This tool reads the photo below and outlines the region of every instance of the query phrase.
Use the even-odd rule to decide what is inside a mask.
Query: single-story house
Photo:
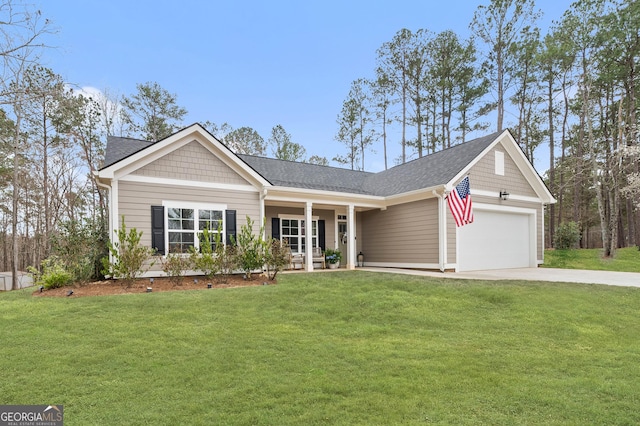
[[[494,133],[377,173],[236,154],[197,123],[157,142],[118,137],[109,137],[103,166],[96,174],[99,184],[109,191],[110,236],[119,226],[123,215],[127,226],[143,232],[142,243],[155,248],[160,255],[183,252],[191,245],[198,245],[198,232],[205,227],[215,229],[221,224],[224,239],[230,238],[250,217],[256,224],[254,232],[264,223],[266,236],[287,240],[293,253],[306,254],[308,246],[341,249],[344,268],[355,269],[358,254],[362,253],[365,266],[461,271],[524,267],[535,267],[543,262],[544,245],[543,238],[545,205],[556,202],[547,187],[508,131]],[[445,198],[464,177],[469,177],[475,221],[457,228]],[[313,270],[312,256],[305,256],[304,269]]]

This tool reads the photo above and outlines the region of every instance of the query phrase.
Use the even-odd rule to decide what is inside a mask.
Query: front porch
[[[322,268],[322,257],[327,249],[339,250],[341,254],[340,269],[355,269],[360,248],[357,238],[358,232],[358,224],[357,217],[358,213],[372,207],[366,206],[357,206],[353,203],[335,204],[307,201],[274,199],[274,196],[264,198],[265,233],[267,238],[275,238],[281,241],[286,241],[291,249],[292,263],[291,261],[289,271],[311,271],[324,269],[329,270],[330,264],[325,259],[325,268]],[[313,249],[320,252],[320,256],[316,254],[307,257],[307,253],[313,253]]]

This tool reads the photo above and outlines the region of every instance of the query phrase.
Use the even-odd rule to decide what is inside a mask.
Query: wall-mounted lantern
[[[499,198],[503,201],[507,201],[509,199],[509,195],[511,195],[505,190],[501,190],[499,194]]]

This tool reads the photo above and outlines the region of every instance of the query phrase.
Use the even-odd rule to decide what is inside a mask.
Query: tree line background
[[[376,50],[376,66],[367,77],[355,78],[337,116],[335,138],[345,149],[331,158],[311,155],[278,123],[266,140],[250,127],[233,128],[230,124],[201,123],[235,152],[326,165],[331,161],[353,169],[366,170],[365,155],[375,149],[383,152],[385,168],[465,142],[471,133],[509,128],[530,162],[540,150],[548,149],[549,167],[543,177],[558,203],[549,207],[546,216],[546,247],[552,246],[558,225],[575,221],[582,233],[580,247],[603,247],[607,257],[620,247],[640,244],[640,213],[637,208],[640,191],[640,177],[636,88],[640,50],[640,4],[634,0],[584,0],[575,2],[545,33],[537,26],[542,15],[532,0],[493,0],[478,7],[469,26],[472,36],[464,39],[452,31],[437,32],[402,29]],[[1,0],[0,5],[0,54],[2,66],[0,85],[0,270],[24,270],[54,255],[83,261],[73,267],[88,279],[100,275],[99,259],[106,254],[107,194],[94,180],[93,173],[101,167],[107,135],[124,136],[156,141],[182,128],[186,109],[178,105],[177,97],[154,82],[138,83],[136,93],[121,97],[105,89],[99,97],[79,93],[56,72],[41,65],[48,50],[42,39],[54,32],[41,12],[16,0]],[[401,157],[388,159],[387,146],[400,143]]]

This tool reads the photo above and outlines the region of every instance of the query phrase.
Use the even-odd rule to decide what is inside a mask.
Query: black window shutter
[[[275,239],[280,240],[280,222],[279,218],[275,217],[271,218],[272,224],[272,238]]]
[[[161,255],[165,255],[165,246],[164,223],[164,206],[151,206],[151,221],[152,243],[152,248],[156,250],[156,254]]]
[[[225,213],[226,238],[226,245],[232,245],[232,236],[234,241],[236,241],[237,230],[236,223],[236,210],[226,210]]]
[[[326,244],[325,239],[325,220],[318,220],[318,243],[323,252],[325,249]]]

